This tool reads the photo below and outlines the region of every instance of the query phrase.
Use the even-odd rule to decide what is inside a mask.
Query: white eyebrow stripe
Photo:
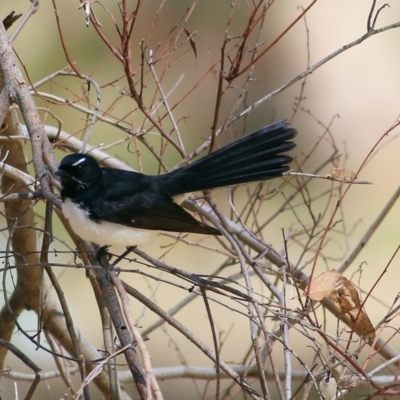
[[[74,166],[74,167],[82,163],[87,159],[83,157],[83,158],[80,159],[76,162],[71,165]]]

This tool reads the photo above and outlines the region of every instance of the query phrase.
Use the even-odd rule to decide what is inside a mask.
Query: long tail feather
[[[296,146],[291,140],[295,137],[297,132],[285,121],[280,121],[252,133],[182,168],[160,176],[169,195],[173,196],[185,193],[264,180],[280,176],[289,169],[288,164],[292,161],[292,157],[284,154]]]

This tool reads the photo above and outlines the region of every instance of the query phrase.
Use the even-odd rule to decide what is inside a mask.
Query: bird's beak
[[[57,169],[55,172],[56,177],[57,176],[64,177],[70,176],[70,174],[66,171],[61,169]]]

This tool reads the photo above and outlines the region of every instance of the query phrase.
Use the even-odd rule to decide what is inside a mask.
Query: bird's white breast
[[[74,232],[84,240],[96,243],[102,246],[111,245],[128,247],[129,246],[136,246],[150,242],[158,233],[157,231],[153,231],[128,227],[118,224],[110,222],[95,222],[89,218],[89,213],[78,205],[69,199],[65,199],[62,205],[62,212],[69,221]]]

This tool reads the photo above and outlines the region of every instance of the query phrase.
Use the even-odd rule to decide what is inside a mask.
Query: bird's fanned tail
[[[182,168],[163,175],[159,176],[171,196],[197,191],[252,182],[261,180],[265,180],[280,176],[289,169],[288,164],[292,161],[292,157],[283,154],[296,146],[291,140],[296,136],[296,131],[286,121],[280,121],[252,133]]]

